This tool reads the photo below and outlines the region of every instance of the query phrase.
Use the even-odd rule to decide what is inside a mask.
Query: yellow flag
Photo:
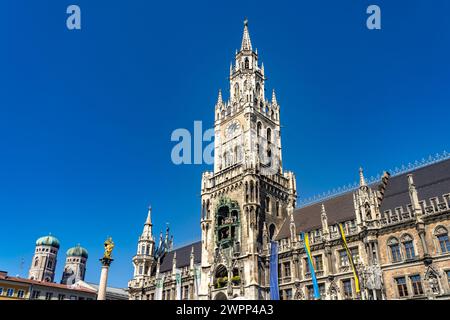
[[[347,255],[351,265],[354,277],[355,282],[356,292],[358,293],[360,292],[360,288],[358,276],[357,274],[353,260],[353,258],[349,249],[347,243],[343,227],[342,228],[342,224],[339,224],[341,235],[345,249],[346,249]]]

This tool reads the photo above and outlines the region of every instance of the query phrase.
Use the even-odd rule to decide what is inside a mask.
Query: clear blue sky
[[[170,222],[177,246],[199,239],[200,193],[201,172],[209,168],[198,165],[174,166],[170,160],[171,132],[177,128],[193,129],[193,120],[202,120],[205,128],[212,126],[218,89],[222,88],[227,98],[229,64],[240,44],[244,17],[248,17],[253,46],[257,47],[268,77],[267,94],[275,87],[281,105],[282,137],[284,167],[296,173],[300,197],[306,197],[355,181],[361,164],[368,176],[449,148],[450,90],[450,4],[449,0],[343,1],[224,1],[220,4],[212,1],[155,2],[146,0],[122,1],[79,0],[67,1],[2,1],[0,8],[0,240],[0,268],[26,277],[37,238],[50,232],[60,239],[61,244],[56,281],[60,280],[66,250],[79,242],[89,250],[87,281],[98,282],[103,241],[109,234],[116,241],[115,260],[110,271],[110,285],[125,286],[132,275],[131,259],[150,203],[152,207],[155,234]],[[369,4],[379,4],[382,11],[382,31],[370,31],[365,27],[366,9]],[[65,23],[67,5],[79,4],[82,11],[82,31],[67,31]]]

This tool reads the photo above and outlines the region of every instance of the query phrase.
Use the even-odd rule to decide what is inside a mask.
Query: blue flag
[[[271,300],[279,300],[279,296],[278,275],[278,246],[277,242],[273,241],[271,241],[271,245],[270,246],[271,250],[270,259],[270,296]]]

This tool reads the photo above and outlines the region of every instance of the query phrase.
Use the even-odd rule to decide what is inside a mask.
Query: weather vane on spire
[[[248,21],[247,17],[245,17],[244,22],[244,26],[248,26]]]

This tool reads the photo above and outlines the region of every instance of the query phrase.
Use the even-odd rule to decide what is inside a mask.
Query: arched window
[[[273,141],[272,140],[271,128],[267,128],[267,141],[269,142]]]
[[[235,99],[238,100],[239,98],[239,84],[237,83],[235,83],[234,90]]]
[[[249,190],[248,183],[246,180],[245,184],[245,188],[246,202],[249,202]]]
[[[272,224],[269,227],[269,236],[270,240],[273,240],[275,233],[275,226],[276,225]]]
[[[39,260],[40,259],[36,258],[34,264],[35,267],[37,267],[39,262]]]
[[[221,288],[225,287],[228,282],[228,271],[226,267],[224,265],[220,264],[217,268],[214,275],[214,284],[215,288]]]
[[[51,269],[53,266],[53,261],[51,260],[49,260],[47,266],[47,268]]]
[[[262,123],[259,121],[257,124],[257,136],[259,137],[261,133],[262,127]]]
[[[247,57],[245,60],[245,69],[249,69],[249,60]]]
[[[441,226],[438,226],[435,230],[435,236],[436,236],[439,243],[440,251],[441,253],[445,253],[450,252],[450,243],[448,235],[448,231],[445,227]]]
[[[270,213],[270,197],[268,196],[266,196],[265,201],[265,208],[267,213]]]
[[[411,259],[415,258],[415,252],[414,248],[413,239],[409,234],[405,234],[407,235],[403,235],[401,240],[403,245],[404,250],[406,259]]]
[[[391,260],[393,262],[398,262],[402,260],[400,246],[397,238],[393,237],[388,240],[388,246],[390,250]]]
[[[276,201],[276,216],[279,217],[280,215],[280,205],[279,201]]]
[[[261,89],[260,83],[257,83],[256,86],[256,95],[259,99],[260,95]]]
[[[210,203],[209,199],[207,199],[206,204],[206,218],[209,219],[210,219]]]

